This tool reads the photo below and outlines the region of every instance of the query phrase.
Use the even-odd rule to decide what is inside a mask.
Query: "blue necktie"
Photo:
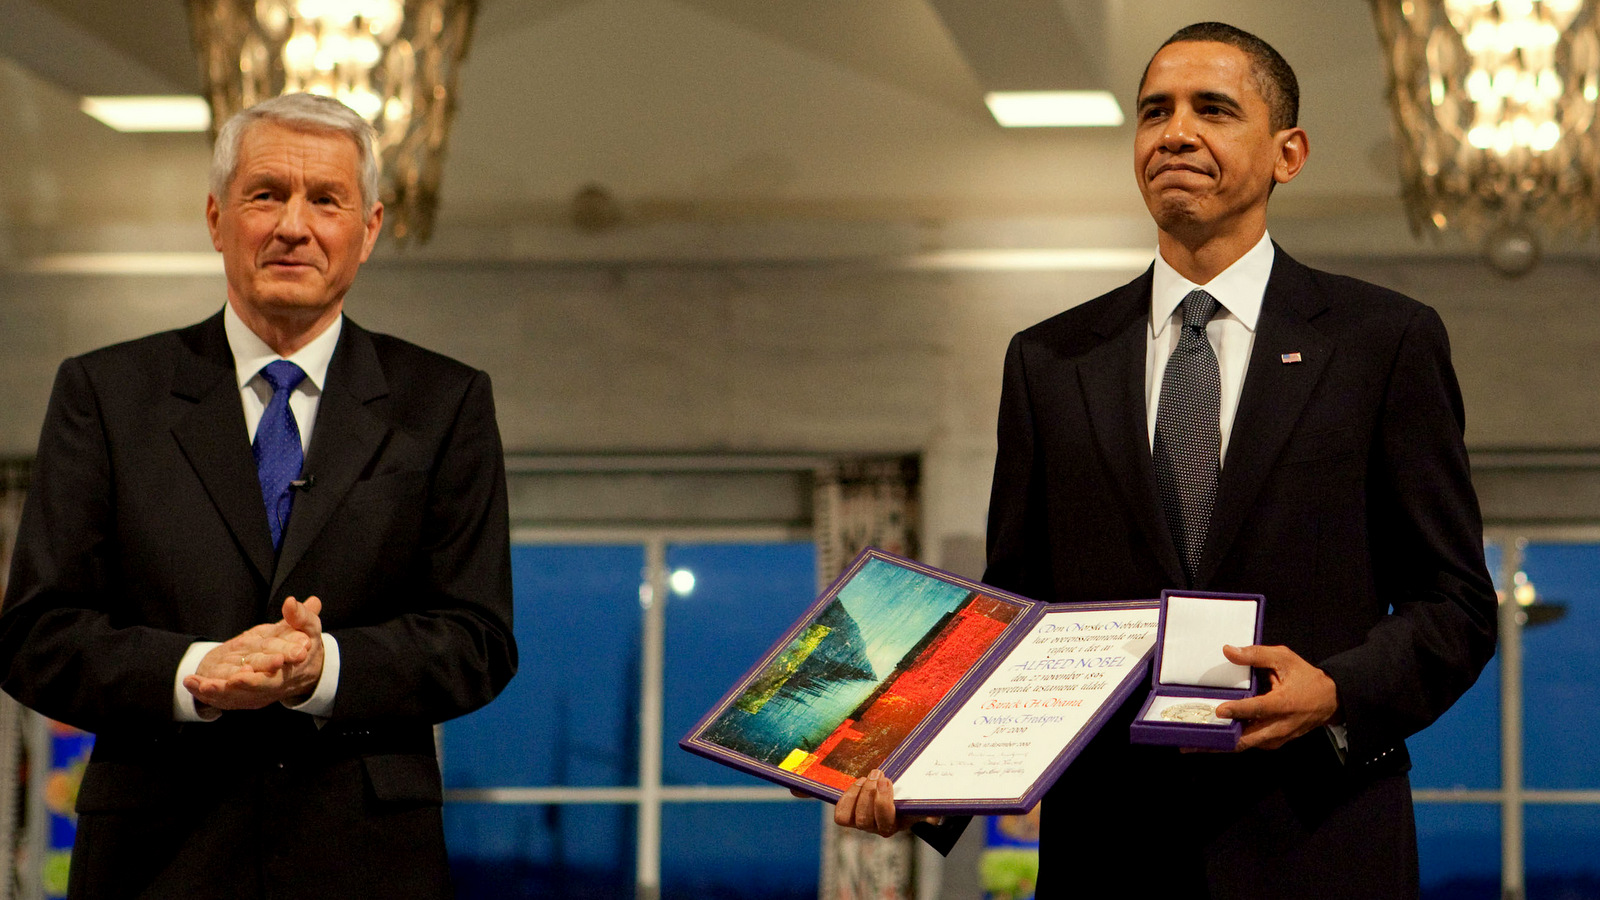
[[[266,365],[259,374],[274,390],[260,420],[252,448],[257,468],[274,549],[280,548],[284,528],[289,517],[293,501],[291,482],[300,477],[303,461],[303,449],[297,423],[288,401],[293,390],[305,377],[305,372],[288,360],[279,360]]]
[[[1206,326],[1219,307],[1215,298],[1198,288],[1182,300],[1182,334],[1165,368],[1157,412],[1153,453],[1159,496],[1187,577],[1192,585],[1199,566],[1214,505],[1220,465],[1220,379],[1218,359],[1206,335]]]

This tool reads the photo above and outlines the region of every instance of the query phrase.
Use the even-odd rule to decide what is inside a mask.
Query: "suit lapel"
[[[1264,298],[1256,335],[1219,482],[1217,499],[1196,585],[1205,585],[1221,563],[1333,354],[1335,345],[1311,322],[1327,308],[1327,298],[1316,289],[1306,269],[1275,246],[1275,260]],[[1285,362],[1285,355],[1298,354],[1298,362]]]
[[[272,583],[271,597],[276,603],[279,589],[317,537],[372,458],[382,448],[390,434],[390,426],[371,411],[366,405],[388,394],[387,382],[370,336],[347,318],[330,365],[303,471],[313,481],[309,489],[297,493]]]
[[[1144,388],[1152,273],[1149,269],[1143,276],[1122,288],[1094,329],[1104,340],[1082,357],[1079,367],[1087,412],[1101,453],[1129,502],[1128,506],[1173,584],[1184,584],[1183,568],[1159,504],[1148,436],[1148,421]]]
[[[264,581],[271,577],[274,554],[256,469],[250,450],[234,365],[220,314],[180,333],[179,340],[187,351],[178,358],[171,394],[191,407],[172,427],[174,437],[242,551]]]

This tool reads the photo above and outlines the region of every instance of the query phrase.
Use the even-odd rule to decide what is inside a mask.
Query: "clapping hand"
[[[253,627],[207,652],[195,673],[182,681],[198,703],[222,710],[258,709],[278,702],[298,703],[313,692],[321,676],[323,661],[320,614],[322,601],[314,595],[302,603],[291,597],[284,601],[281,621]]]

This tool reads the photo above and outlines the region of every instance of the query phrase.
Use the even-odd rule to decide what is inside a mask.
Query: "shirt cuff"
[[[1348,749],[1348,726],[1328,724],[1324,726],[1328,735],[1334,746],[1336,752],[1341,763],[1346,761]]]
[[[324,631],[321,635],[324,651],[324,658],[321,675],[317,686],[309,698],[296,705],[284,704],[287,708],[322,718],[331,717],[338,684],[340,669],[340,653],[337,641],[331,634]]]
[[[191,644],[180,661],[174,682],[173,703],[174,720],[178,722],[202,722],[213,721],[221,715],[221,711],[210,707],[197,707],[194,697],[183,685],[183,680],[189,675],[195,674],[204,656],[222,643],[209,641],[196,641]]]

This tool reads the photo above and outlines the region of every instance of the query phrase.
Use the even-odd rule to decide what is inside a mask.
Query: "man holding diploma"
[[[1246,721],[1236,753],[1209,754],[1129,744],[1128,725],[1143,696],[1135,695],[1068,769],[1043,802],[1039,898],[1145,893],[1165,897],[1417,897],[1418,865],[1404,738],[1431,723],[1470,687],[1494,651],[1497,601],[1483,561],[1481,522],[1463,441],[1464,414],[1443,325],[1433,310],[1390,290],[1301,266],[1272,242],[1265,227],[1270,193],[1297,176],[1309,157],[1309,135],[1297,125],[1298,87],[1288,63],[1262,40],[1228,25],[1204,23],[1179,30],[1152,58],[1139,87],[1133,169],[1156,228],[1159,252],[1153,267],[1129,284],[1017,334],[1007,352],[989,522],[989,566],[983,581],[1036,599],[1059,602],[1151,598],[1167,588],[1260,593],[1267,597],[1263,645],[1225,648],[1228,660],[1263,671],[1271,688],[1259,697],[1219,705],[1217,715]],[[835,810],[838,823],[889,834],[912,823],[895,815],[892,784],[876,773],[848,789]],[[964,822],[917,826],[929,843],[948,850]]]

